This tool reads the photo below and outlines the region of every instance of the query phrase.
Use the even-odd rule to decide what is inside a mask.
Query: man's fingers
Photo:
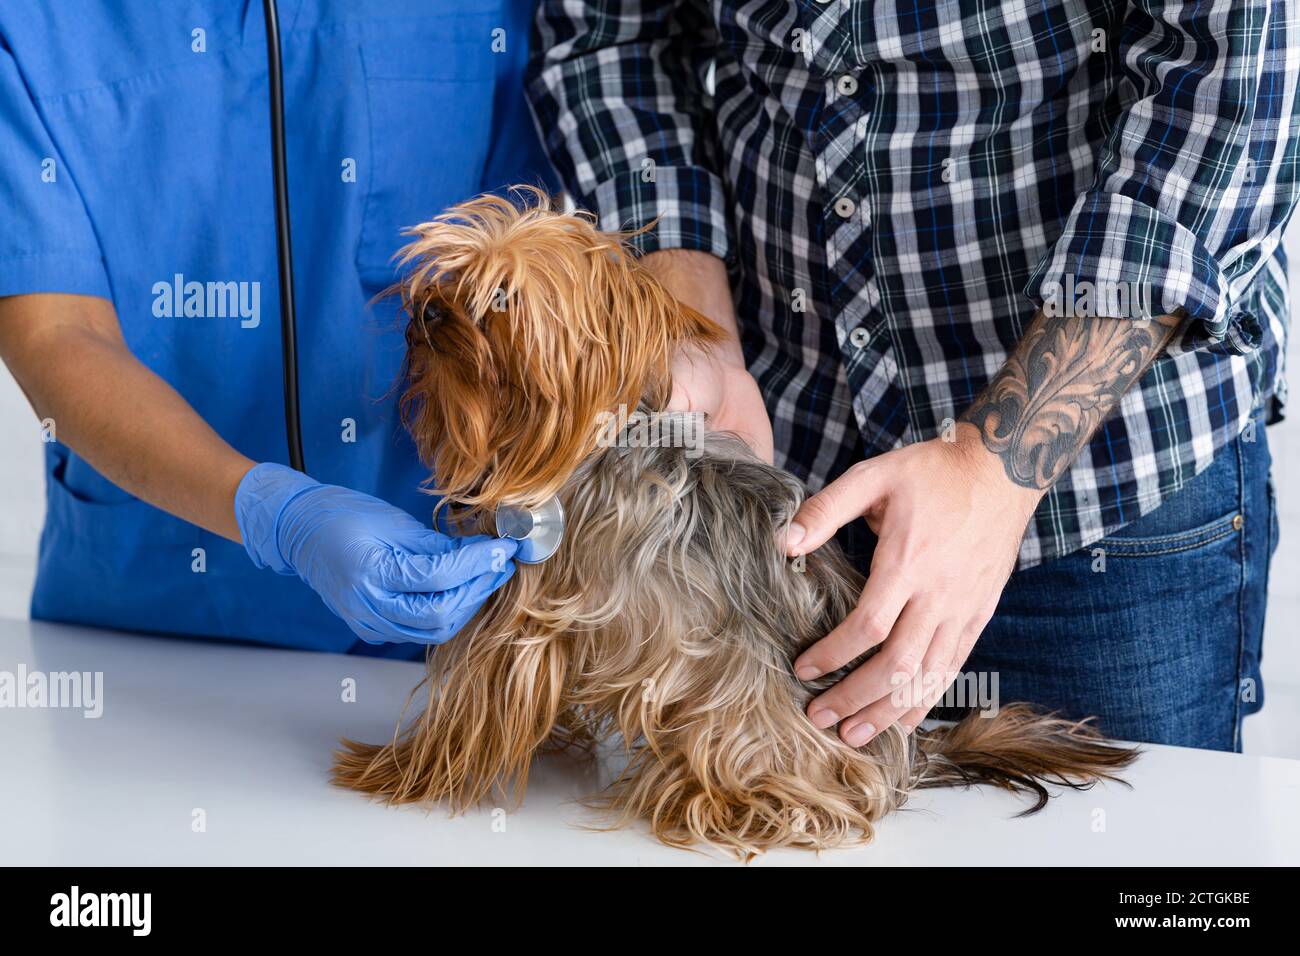
[[[756,380],[743,369],[738,371],[733,369],[729,377],[730,383],[723,397],[712,427],[733,431],[751,448],[760,459],[769,464],[774,461],[774,439],[771,420]]]
[[[957,674],[956,656],[963,628],[946,623],[937,630],[921,668],[910,682],[895,688],[890,697],[841,722],[840,735],[845,742],[856,747],[862,746],[883,729],[897,722],[905,733],[911,733],[934,705],[941,700]]]
[[[921,667],[934,633],[935,626],[931,614],[910,603],[900,615],[892,631],[879,652],[834,686],[809,703],[808,714],[814,725],[824,729],[884,698],[901,684],[911,680]],[[899,715],[907,708],[896,708]]]
[[[918,608],[914,610],[910,607],[900,618],[900,627],[906,641],[927,641],[920,666],[914,668],[912,662],[915,658],[908,652],[894,652],[892,659],[893,669],[888,675],[889,691],[856,713],[850,713],[841,721],[839,732],[841,739],[850,746],[861,747],[884,729],[902,720],[914,709],[929,709],[923,702],[930,696],[940,697],[949,682],[947,671],[960,629],[931,625],[932,616]]]
[[[854,610],[825,637],[804,651],[794,662],[796,676],[803,680],[812,680],[846,665],[863,653],[886,641],[910,595],[902,579],[882,571],[870,575]]]
[[[883,495],[885,487],[884,470],[879,467],[877,461],[863,461],[854,465],[839,478],[805,501],[792,520],[786,544],[788,554],[795,556],[815,550],[832,537],[841,527],[862,516],[875,501]]]
[[[770,426],[763,428],[761,423],[737,433],[762,461],[770,465],[774,462],[774,440]]]
[[[674,376],[670,398],[664,410],[668,412],[688,412],[693,410],[694,404],[692,397],[682,378]]]

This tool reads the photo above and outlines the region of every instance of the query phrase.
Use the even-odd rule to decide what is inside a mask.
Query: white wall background
[[[45,510],[42,456],[38,423],[25,397],[6,369],[0,364],[0,449],[5,450],[0,456],[0,616],[27,617],[30,592],[33,581],[36,550]]]
[[[1270,574],[1271,593],[1262,667],[1266,689],[1266,704],[1262,712],[1246,720],[1243,734],[1246,752],[1300,758],[1300,518],[1300,398],[1296,399],[1287,421],[1267,431],[1273,455],[1281,525],[1281,543]],[[44,512],[44,494],[38,424],[20,390],[6,370],[0,367],[0,482],[0,616],[26,616],[34,572],[34,560]],[[1300,221],[1290,231],[1287,244],[1293,266],[1292,285],[1293,304],[1300,313]],[[1300,370],[1300,349],[1295,342],[1293,335],[1289,367]]]

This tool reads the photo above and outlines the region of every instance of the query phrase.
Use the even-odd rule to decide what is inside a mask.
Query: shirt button
[[[843,96],[852,96],[858,91],[858,82],[854,76],[846,74],[839,77],[837,81],[836,86],[838,93]]]
[[[856,207],[854,202],[845,196],[835,201],[834,210],[837,215],[843,219],[849,219],[854,213]]]
[[[859,326],[852,330],[849,336],[849,340],[854,347],[860,349],[865,348],[870,341],[871,336],[869,331],[865,327]]]

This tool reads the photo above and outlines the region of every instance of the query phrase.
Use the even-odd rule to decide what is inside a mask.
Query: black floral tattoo
[[[1008,478],[1025,487],[1044,490],[1051,486],[1075,459],[1103,421],[1171,339],[1181,319],[1176,316],[1161,316],[1146,320],[1040,315],[1035,316],[1013,354],[961,419],[977,427],[987,449],[1002,458]]]

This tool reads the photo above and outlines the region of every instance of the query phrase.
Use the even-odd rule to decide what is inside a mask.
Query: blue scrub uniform
[[[0,295],[55,292],[101,296],[113,301],[130,351],[174,387],[227,442],[254,460],[286,462],[263,11],[260,1],[0,0]],[[426,475],[397,420],[393,389],[403,356],[402,321],[392,301],[370,301],[396,278],[391,256],[404,242],[400,231],[479,191],[550,178],[529,117],[522,86],[532,0],[280,0],[288,163],[296,278],[304,454],[312,477],[378,496],[428,522],[432,501],[416,488]],[[255,569],[241,547],[156,509],[107,481],[64,444],[46,444],[48,509],[32,606],[33,617],[133,630],[244,640],[301,648],[414,656],[422,646],[361,644],[300,580]]]

